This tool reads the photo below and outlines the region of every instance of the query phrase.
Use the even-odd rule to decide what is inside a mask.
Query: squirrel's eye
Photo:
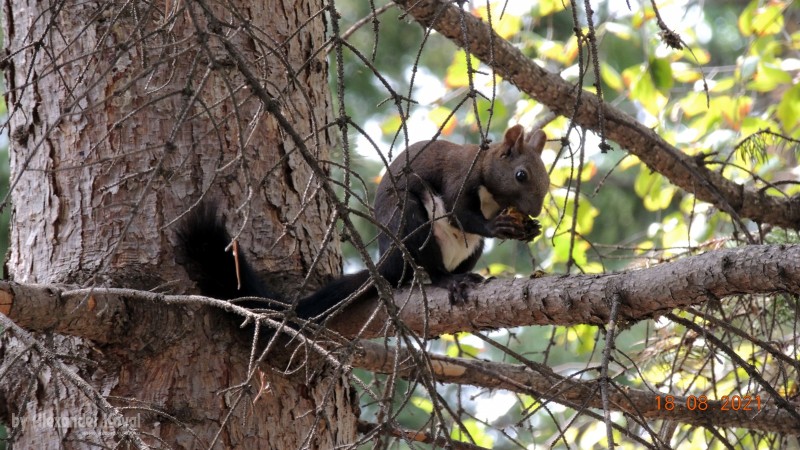
[[[523,170],[519,170],[515,173],[515,177],[518,182],[525,182],[528,178],[528,174]]]

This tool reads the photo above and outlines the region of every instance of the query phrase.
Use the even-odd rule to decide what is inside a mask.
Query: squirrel
[[[540,213],[549,187],[549,175],[540,156],[547,138],[541,129],[527,135],[521,125],[515,125],[507,130],[502,141],[483,149],[474,144],[460,145],[443,140],[423,141],[411,145],[390,164],[378,187],[374,203],[375,219],[385,227],[378,237],[381,259],[377,267],[380,274],[395,288],[412,279],[413,270],[395,243],[401,242],[416,265],[424,268],[433,283],[448,282],[452,301],[464,300],[464,289],[483,278],[471,272],[482,253],[484,237],[530,241],[540,233],[540,224],[533,218]],[[244,258],[225,251],[231,239],[213,204],[200,203],[179,226],[177,233],[176,261],[184,267],[203,295],[225,300],[247,297],[276,299],[288,306],[290,301],[270,290]],[[370,282],[368,270],[341,276],[298,302],[295,311],[297,318],[320,321],[344,300]],[[238,304],[250,308],[278,309],[274,305],[251,300]],[[363,291],[359,298],[376,295],[374,286]]]

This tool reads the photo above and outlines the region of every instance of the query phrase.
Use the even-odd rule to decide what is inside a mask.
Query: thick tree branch
[[[644,269],[604,275],[572,275],[550,276],[534,279],[491,280],[469,292],[467,302],[462,305],[450,305],[446,289],[429,287],[425,291],[425,299],[419,290],[402,289],[395,294],[395,301],[400,308],[400,319],[411,329],[421,331],[426,316],[428,335],[433,336],[449,333],[530,325],[547,325],[606,324],[609,318],[612,294],[620,297],[619,321],[636,321],[661,315],[673,309],[703,303],[709,299],[741,294],[763,294],[781,292],[800,294],[800,245],[755,245],[733,249],[713,251]],[[346,320],[333,321],[331,327],[346,336],[354,336],[369,318],[374,316],[361,337],[380,336],[389,317],[381,310],[375,312],[375,302],[363,302],[346,310]]]
[[[434,29],[462,47],[468,47],[472,54],[491,67],[505,79],[558,114],[574,119],[578,125],[600,132],[598,109],[602,106],[606,136],[639,158],[649,167],[665,176],[675,185],[724,211],[762,223],[767,223],[790,229],[800,229],[800,196],[781,198],[768,195],[763,191],[737,184],[706,168],[700,160],[688,156],[665,141],[657,134],[617,108],[602,102],[594,95],[541,68],[511,44],[494,33],[486,23],[444,0],[394,0],[397,4],[424,26]],[[466,26],[466,41],[462,26]]]
[[[602,409],[599,380],[581,381],[559,375],[544,365],[533,363],[523,365],[429,355],[431,371],[437,382],[465,384],[492,389],[502,389],[534,396],[543,402],[552,401],[572,407],[583,405],[592,408]],[[750,401],[750,411],[726,409],[722,401],[708,401],[704,411],[697,407],[697,398],[673,397],[674,410],[664,409],[666,394],[617,386],[609,394],[609,404],[612,410],[626,413],[637,418],[651,420],[660,419],[701,426],[734,427],[755,430],[796,434],[800,433],[799,409],[788,411],[780,408],[764,394],[760,396],[761,404],[757,405],[755,400]],[[396,349],[377,343],[363,342],[353,365],[378,373],[390,373],[395,370]],[[405,349],[398,352],[401,359],[399,376],[414,379],[419,373],[419,369]],[[743,397],[747,393],[737,393]]]
[[[780,292],[800,294],[800,245],[755,245],[710,252],[639,270],[603,275],[566,275],[529,279],[491,280],[472,289],[465,304],[451,305],[446,289],[428,286],[423,294],[419,289],[400,289],[393,296],[399,308],[399,318],[411,329],[419,333],[423,331],[426,316],[428,336],[438,336],[447,333],[532,325],[606,324],[610,313],[610,298],[616,294],[620,297],[619,321],[636,321],[661,315],[674,309],[702,303],[710,299],[742,294],[764,294]],[[230,303],[198,296],[174,296],[123,289],[104,289],[69,291],[57,286],[26,285],[0,281],[0,291],[7,293],[5,302],[10,304],[8,316],[19,325],[34,331],[50,330],[58,333],[75,335],[101,342],[129,341],[131,328],[150,322],[153,314],[162,316],[168,313],[164,303],[180,308],[203,303],[245,316],[253,314]],[[352,305],[329,323],[332,329],[348,337],[372,338],[385,335],[389,317],[375,299]],[[175,327],[185,321],[183,309],[175,309]],[[164,330],[147,329],[148,336],[156,336]]]
[[[463,305],[450,305],[446,290],[432,287],[426,289],[427,302],[418,290],[403,289],[395,293],[401,319],[411,330],[423,331],[423,316],[428,315],[428,334],[433,335],[468,330],[538,324],[607,324],[611,296],[619,296],[619,320],[631,321],[654,316],[673,309],[731,295],[784,292],[800,294],[800,245],[762,245],[715,251],[640,270],[606,275],[554,276],[536,279],[492,280],[468,292],[469,301]],[[0,285],[4,305],[11,319],[30,330],[46,330],[79,336],[106,343],[125,343],[135,349],[143,335],[149,347],[180,334],[179,326],[193,320],[187,313],[199,304],[213,306],[254,319],[253,313],[227,302],[196,296],[173,296],[123,289],[83,289],[70,291],[58,286],[22,285],[3,281]],[[523,366],[431,356],[431,373],[440,381],[503,389],[526,393],[574,407],[602,408],[597,381],[579,381],[563,377],[546,367],[530,364]],[[611,408],[645,419],[658,418],[698,425],[733,426],[759,430],[798,433],[797,412],[776,406],[775,399],[762,394],[759,410],[723,411],[719,402],[709,402],[706,411],[690,410],[686,398],[674,397],[675,410],[658,410],[656,400],[658,393],[627,389],[612,389],[609,398]],[[341,313],[347,320],[332,320],[331,327],[347,336],[373,337],[386,333],[387,316],[374,300],[355,305]],[[356,356],[355,365],[379,372],[390,370],[392,361],[384,346],[365,343],[363,354]],[[168,328],[150,316],[174,317]],[[415,368],[402,366],[402,376],[413,377]],[[338,364],[330,353],[318,348],[333,364]],[[374,313],[372,321],[363,329],[366,319]],[[147,327],[150,322],[161,324],[159,328]],[[741,396],[757,394],[741,392]]]

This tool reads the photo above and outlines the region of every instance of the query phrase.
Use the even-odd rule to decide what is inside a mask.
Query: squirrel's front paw
[[[467,292],[475,286],[486,281],[485,278],[478,274],[469,272],[464,274],[452,275],[445,280],[447,284],[448,296],[451,304],[464,304],[467,300]]]

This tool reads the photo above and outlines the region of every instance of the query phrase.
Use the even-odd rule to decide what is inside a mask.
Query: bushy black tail
[[[206,203],[200,203],[181,223],[177,232],[176,262],[184,266],[191,279],[197,283],[202,295],[224,300],[230,300],[243,297],[262,297],[280,301],[288,305],[286,299],[270,290],[260,278],[242,255],[238,256],[241,288],[237,289],[236,265],[233,253],[224,249],[230,244],[231,239],[221,218],[217,216],[216,206]],[[298,302],[296,309],[297,316],[302,319],[317,318],[358,290],[370,279],[367,270],[340,277],[314,293]],[[253,301],[237,303],[248,308],[258,308],[279,309],[272,303]],[[365,292],[364,296],[374,294],[374,287]]]
[[[244,297],[260,297],[274,299],[280,298],[263,283],[243,256],[239,255],[239,272],[241,280],[241,288],[239,288],[236,273],[236,262],[232,252],[224,250],[232,241],[221,218],[217,217],[216,207],[212,204],[202,203],[187,215],[177,230],[178,245],[176,251],[176,262],[184,266],[190,278],[197,283],[202,295],[224,300],[228,300]],[[255,305],[244,305],[250,307],[258,307]]]
[[[298,317],[305,319],[317,318],[322,319],[328,315],[325,312],[334,307],[360,289],[370,278],[369,274],[367,270],[363,270],[352,274],[344,275],[332,281],[309,296],[304,298],[299,301],[296,309],[296,313]],[[376,294],[377,290],[373,287],[369,287],[360,297],[368,297]]]

